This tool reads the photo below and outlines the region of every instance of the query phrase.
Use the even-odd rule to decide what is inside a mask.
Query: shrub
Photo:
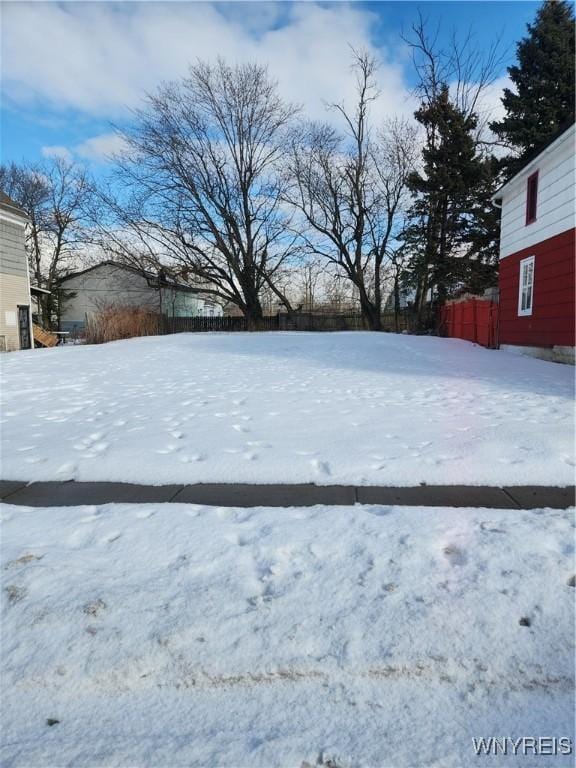
[[[122,339],[159,334],[160,328],[160,316],[146,308],[120,305],[110,305],[99,309],[88,317],[85,332],[86,343],[98,344]]]

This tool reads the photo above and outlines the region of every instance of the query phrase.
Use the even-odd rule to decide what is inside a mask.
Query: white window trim
[[[519,268],[519,279],[518,302],[518,316],[531,316],[533,312],[534,296],[534,267],[535,257],[531,256],[520,261]],[[524,284],[524,275],[525,269],[531,264],[532,266],[532,281],[530,287],[531,291],[530,298],[530,305],[527,309],[522,309],[522,299]]]

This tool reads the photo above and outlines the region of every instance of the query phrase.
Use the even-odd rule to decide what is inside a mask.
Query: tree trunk
[[[395,332],[398,333],[400,329],[399,328],[400,297],[399,284],[398,274],[396,273],[394,276],[394,286],[393,290],[394,296],[394,324]]]
[[[252,331],[262,330],[263,324],[263,310],[258,296],[251,296],[245,298],[245,303],[243,309],[244,316],[246,321],[247,330]]]
[[[370,300],[363,286],[359,286],[361,311],[362,317],[367,330],[376,331],[381,331],[381,315],[379,306]]]
[[[416,329],[418,332],[422,332],[424,328],[424,312],[426,305],[426,297],[428,290],[428,273],[427,275],[428,266],[426,263],[425,267],[420,276],[418,284],[415,304],[416,316]]]

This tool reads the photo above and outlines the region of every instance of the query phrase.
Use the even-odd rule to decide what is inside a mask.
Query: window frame
[[[533,223],[537,220],[538,195],[539,179],[539,171],[537,170],[527,178],[526,187],[526,201],[525,222],[526,226]],[[531,186],[533,189],[533,195],[530,194]],[[531,204],[533,199],[533,207]]]
[[[529,316],[533,315],[534,297],[535,256],[533,255],[521,260],[519,264],[519,276],[518,299],[518,316]],[[529,286],[524,284],[524,276],[525,272],[530,265],[532,266],[530,288],[530,304],[525,308],[522,307],[522,302],[524,291]]]

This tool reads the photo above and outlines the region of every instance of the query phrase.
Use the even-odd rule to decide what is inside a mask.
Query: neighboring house
[[[131,306],[148,309],[152,312],[161,313],[170,317],[193,317],[207,315],[222,315],[222,307],[212,301],[206,299],[200,290],[175,281],[165,276],[110,261],[105,261],[81,271],[69,274],[60,280],[59,287],[62,292],[62,306],[60,320],[60,331],[81,332],[84,328],[87,318],[101,309],[112,305],[121,306]]]
[[[548,145],[497,192],[493,199],[502,209],[499,273],[500,306],[499,311],[499,341],[501,347],[551,360],[574,363],[575,327],[575,177],[575,126],[572,125]]]
[[[0,191],[0,351],[9,351],[33,348],[30,286],[27,256],[25,248],[25,229],[28,219],[27,215],[22,208],[4,193]]]

